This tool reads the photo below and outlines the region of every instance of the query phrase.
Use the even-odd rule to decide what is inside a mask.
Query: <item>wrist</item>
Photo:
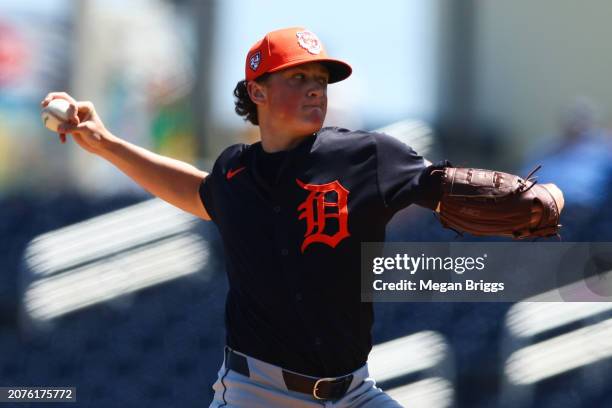
[[[105,158],[107,158],[115,153],[118,148],[120,148],[124,141],[118,137],[114,135],[109,131],[105,129],[101,136],[100,150],[97,154]]]

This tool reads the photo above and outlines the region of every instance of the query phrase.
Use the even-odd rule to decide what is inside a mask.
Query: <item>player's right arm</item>
[[[61,92],[47,94],[41,104],[44,108],[52,99],[64,99],[69,101],[71,105],[69,112],[72,122],[61,125],[57,132],[64,143],[66,134],[71,134],[75,142],[84,149],[109,161],[150,193],[177,207],[206,220],[211,219],[204,206],[199,194],[199,188],[203,180],[208,174],[187,163],[157,154],[128,142],[114,135],[106,129],[91,102],[76,101],[68,94]]]

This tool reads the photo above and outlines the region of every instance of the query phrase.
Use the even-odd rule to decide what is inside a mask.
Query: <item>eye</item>
[[[295,79],[301,80],[305,78],[304,74],[300,73],[295,73],[293,76],[294,80]]]

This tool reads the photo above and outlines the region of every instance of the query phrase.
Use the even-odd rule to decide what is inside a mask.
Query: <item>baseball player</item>
[[[535,181],[497,172],[474,169],[455,169],[446,161],[432,165],[408,146],[387,135],[322,126],[327,111],[327,85],[347,79],[352,70],[347,63],[329,57],[317,35],[303,28],[290,28],[269,32],[246,53],[245,77],[235,88],[236,112],[259,128],[262,142],[229,146],[217,159],[210,175],[185,163],[164,157],[133,145],[108,132],[90,102],[78,102],[65,93],[51,93],[43,100],[43,107],[56,97],[70,101],[72,121],[59,128],[60,137],[70,134],[81,147],[110,161],[151,193],[184,210],[217,224],[224,245],[229,286],[226,303],[226,342],[224,360],[213,388],[215,392],[211,407],[397,407],[401,406],[378,387],[368,373],[367,358],[371,348],[372,304],[360,301],[360,243],[385,241],[385,225],[397,211],[413,203],[438,211],[444,226],[485,235],[548,236],[557,232],[563,194],[553,185],[535,185]],[[490,217],[469,219],[461,213],[462,203],[488,210]],[[497,212],[502,202],[502,213],[515,212],[511,225],[504,224]],[[466,211],[468,215],[487,211]],[[454,186],[464,187],[458,193]]]

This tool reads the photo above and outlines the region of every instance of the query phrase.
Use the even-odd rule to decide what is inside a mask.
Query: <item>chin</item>
[[[303,131],[302,133],[306,134],[310,133],[314,133],[320,130],[323,126],[324,120],[324,116],[319,116],[315,118],[311,117],[304,121],[302,127]]]
[[[301,134],[310,134],[318,132],[322,127],[323,123],[324,122],[319,122],[316,124],[311,124],[308,126],[303,127]]]

